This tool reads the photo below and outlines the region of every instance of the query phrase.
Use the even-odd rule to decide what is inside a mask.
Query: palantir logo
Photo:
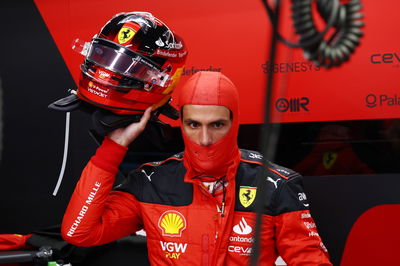
[[[377,99],[376,95],[371,93],[372,94],[368,94],[365,99],[366,103],[366,106],[370,108],[373,108],[377,106],[376,101],[377,103]]]

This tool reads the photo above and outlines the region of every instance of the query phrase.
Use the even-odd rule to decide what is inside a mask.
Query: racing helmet
[[[118,115],[142,114],[148,106],[153,106],[153,110],[168,103],[172,93],[181,76],[187,55],[187,50],[183,40],[161,21],[148,12],[129,12],[127,13],[120,13],[116,15],[104,25],[100,32],[94,36],[91,42],[84,42],[78,39],[74,42],[73,49],[85,56],[84,61],[80,67],[81,71],[78,88],[76,92],[77,97],[86,102],[101,108],[109,110]]]

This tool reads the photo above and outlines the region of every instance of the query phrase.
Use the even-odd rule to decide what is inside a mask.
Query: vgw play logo
[[[392,95],[382,94],[378,95],[371,93],[365,97],[366,106],[369,108],[374,108],[380,106],[400,106],[400,97],[396,94]]]

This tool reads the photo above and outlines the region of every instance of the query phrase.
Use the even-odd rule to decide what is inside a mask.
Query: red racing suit
[[[205,189],[200,180],[185,180],[185,169],[183,165],[183,154],[177,154],[162,162],[148,163],[133,171],[123,184],[119,185],[113,189],[114,178],[127,149],[106,138],[85,168],[74,192],[64,217],[62,227],[62,234],[65,240],[74,245],[83,246],[98,245],[113,241],[142,229],[146,230],[149,261],[154,265],[248,265],[254,240],[255,220],[255,199],[257,192],[256,174],[263,167],[260,153],[241,149],[241,158],[235,180],[230,180],[226,188],[226,206],[223,214],[215,198]],[[309,212],[309,205],[303,190],[301,177],[298,173],[271,163],[267,169],[266,184],[260,241],[260,265],[273,265],[277,257],[281,256],[288,265],[332,265],[329,261],[328,254],[317,232],[315,224]]]

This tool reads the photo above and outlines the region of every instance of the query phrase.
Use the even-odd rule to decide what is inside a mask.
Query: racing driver
[[[124,183],[113,188],[114,178],[131,142],[137,138],[144,129],[151,115],[150,107],[145,111],[140,121],[110,132],[85,168],[73,194],[63,219],[62,234],[69,243],[80,246],[92,246],[110,242],[144,229],[147,235],[148,256],[152,265],[248,265],[252,252],[256,216],[255,199],[258,194],[256,172],[266,169],[267,174],[263,177],[266,185],[263,206],[260,242],[259,265],[274,265],[279,255],[289,265],[331,265],[328,254],[317,232],[302,185],[302,178],[298,173],[270,162],[266,165],[262,165],[262,155],[258,152],[239,149],[237,143],[239,120],[238,94],[235,85],[220,72],[197,72],[183,86],[179,98],[181,129],[185,146],[184,152],[175,155],[163,161],[146,163],[131,173]]]

